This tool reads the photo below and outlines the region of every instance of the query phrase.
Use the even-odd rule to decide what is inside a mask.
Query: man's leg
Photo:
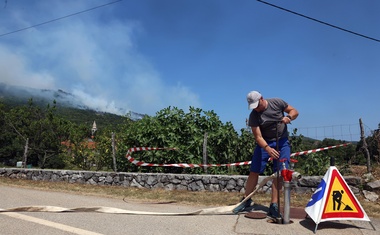
[[[242,202],[246,196],[247,197],[250,193],[252,193],[256,186],[258,181],[258,173],[250,172],[248,178],[246,182],[245,193],[243,199],[242,197]],[[250,207],[252,203],[252,199],[248,199],[248,200],[241,204],[232,211],[236,214],[243,211],[247,209],[246,208]]]
[[[252,193],[256,186],[258,182],[258,178],[259,174],[254,172],[260,172],[261,167],[262,169],[262,164],[263,164],[261,159],[262,157],[262,149],[258,146],[257,146],[252,157],[251,162],[250,172],[245,186],[245,192],[244,196],[242,200],[251,193]],[[250,199],[249,198],[246,202],[241,204],[232,211],[236,214],[243,211],[252,204],[252,200]],[[265,163],[264,166],[265,168]]]
[[[277,203],[278,205],[278,196],[280,192],[281,194],[282,183],[280,179],[280,183],[278,188],[277,186],[277,179],[275,179],[277,178],[273,179],[272,184],[272,197],[271,202],[273,203]]]
[[[249,195],[255,188],[258,182],[258,180],[259,174],[254,172],[250,172],[246,183],[245,196],[245,197]]]
[[[268,215],[275,218],[281,217],[278,206],[278,199],[281,192],[282,186],[282,179],[281,177],[278,183],[277,179],[273,179],[272,188],[272,195],[271,202],[269,210]],[[287,139],[283,139],[279,141],[280,153],[280,159],[285,159],[287,160],[283,163],[285,164],[285,168],[288,168],[289,164],[290,156],[290,147],[289,142]],[[277,161],[279,160],[276,160],[273,165],[273,168],[274,172],[277,172]],[[279,169],[280,173],[283,168],[282,164],[283,164],[281,161]]]
[[[278,206],[279,205],[278,200],[278,196],[281,192],[282,182],[281,183],[282,179],[280,181],[278,186],[277,178],[274,178],[272,182],[272,196],[271,201],[267,215],[273,218],[277,218],[281,217],[281,215]]]
[[[249,173],[245,188],[245,196],[249,195],[255,188],[258,182],[259,174],[259,173],[264,171],[265,168],[267,163],[268,155],[264,155],[263,152],[267,153],[260,147],[258,145],[255,149],[251,160],[250,173]],[[264,162],[263,160],[264,157]]]
[[[273,165],[273,168],[274,172],[277,172],[277,161],[285,160],[285,162],[280,162],[279,166],[279,172],[281,176],[281,171],[283,168],[283,164],[285,164],[285,168],[289,169],[290,153],[290,145],[288,139],[281,139],[279,142],[280,155],[280,159],[275,161]],[[282,177],[277,188],[277,179],[273,179],[272,190],[272,203],[278,203],[278,196],[280,192],[281,194],[282,184]]]

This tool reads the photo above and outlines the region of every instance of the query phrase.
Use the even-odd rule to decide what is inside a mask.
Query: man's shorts
[[[261,174],[263,173],[270,157],[269,155],[264,149],[257,145],[254,151],[254,153],[251,160],[250,172],[253,172]],[[290,154],[291,148],[288,138],[283,138],[278,141],[279,142],[280,160],[280,168],[278,169],[282,170],[283,169],[283,165],[281,161],[282,159],[286,159],[285,164],[286,169],[289,169]],[[271,147],[277,150],[276,145],[276,141],[267,141],[267,144]],[[277,159],[273,159],[273,172],[277,172]]]

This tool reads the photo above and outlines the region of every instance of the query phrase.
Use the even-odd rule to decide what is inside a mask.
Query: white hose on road
[[[52,206],[28,206],[12,208],[4,209],[0,209],[0,213],[7,212],[53,212],[57,213],[68,212],[91,212],[106,213],[119,214],[142,215],[169,216],[209,215],[228,214],[232,214],[234,209],[246,201],[250,198],[262,187],[271,179],[275,178],[275,174],[269,176],[264,179],[256,186],[255,190],[251,193],[242,201],[235,205],[218,207],[201,209],[191,212],[176,213],[160,212],[135,211],[116,208],[99,206],[100,207],[88,207],[68,208]]]

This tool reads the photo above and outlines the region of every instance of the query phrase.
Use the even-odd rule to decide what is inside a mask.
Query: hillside
[[[53,105],[54,100],[56,103],[57,111],[57,115],[62,117],[65,119],[78,124],[92,125],[94,121],[96,121],[98,128],[104,126],[121,124],[127,115],[121,115],[98,111],[86,106],[72,94],[65,92],[61,90],[55,91],[43,89],[44,90],[14,86],[10,86],[0,82],[0,102],[4,104],[5,111],[17,106],[28,105],[29,100],[32,99],[34,104],[42,108],[46,107],[48,105]],[[132,120],[136,120],[140,119],[145,115],[132,112],[127,113],[129,114]]]

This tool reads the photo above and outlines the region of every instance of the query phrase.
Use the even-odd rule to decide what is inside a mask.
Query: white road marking
[[[56,229],[69,232],[80,235],[102,235],[102,234],[85,230],[78,228],[73,227],[66,225],[53,222],[42,219],[37,218],[13,212],[3,212],[5,213],[1,213],[1,215],[5,215],[11,217],[39,224],[46,226],[55,228]]]

